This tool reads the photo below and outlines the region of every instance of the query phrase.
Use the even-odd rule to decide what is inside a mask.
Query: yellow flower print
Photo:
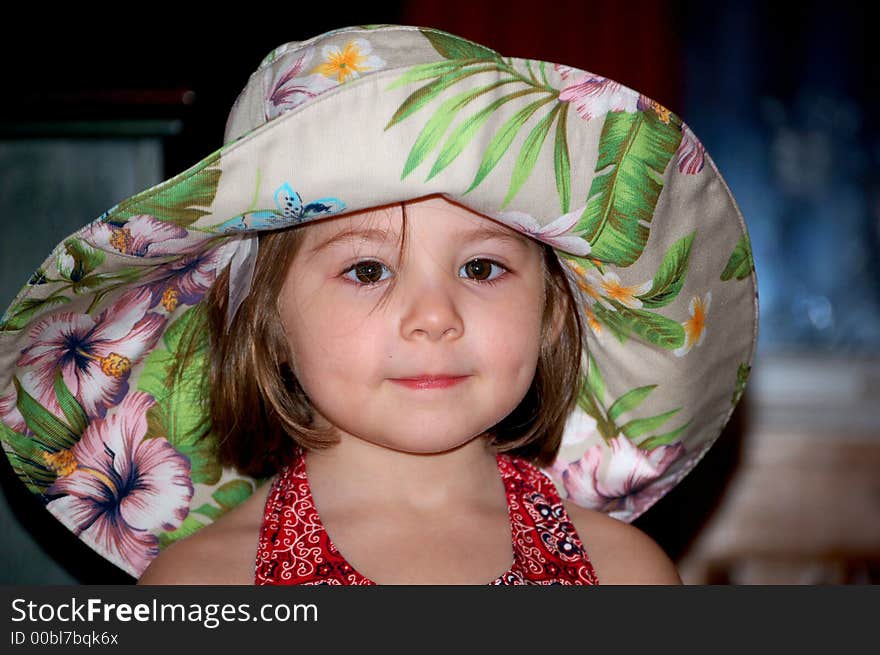
[[[373,51],[371,45],[366,39],[355,39],[350,41],[341,49],[337,46],[325,46],[322,50],[323,62],[312,71],[330,78],[335,78],[337,82],[342,83],[349,79],[358,77],[360,73],[372,71],[383,67],[386,63],[379,56],[369,54]]]
[[[711,292],[708,290],[704,297],[694,296],[689,305],[689,310],[691,317],[682,324],[685,334],[685,341],[684,345],[673,352],[680,357],[688,353],[693,347],[698,346],[703,342],[705,335],[706,319],[711,302]]]
[[[665,124],[669,124],[671,119],[671,111],[665,107],[661,105],[655,101],[651,100],[651,108],[654,110],[661,122]]]
[[[589,308],[585,308],[585,312],[588,320],[588,325],[591,330],[597,338],[603,337],[603,329],[602,325],[598,320],[593,312]]]
[[[579,288],[585,293],[587,303],[591,305],[597,302],[610,311],[617,311],[616,307],[608,301],[613,299],[626,307],[637,309],[642,308],[643,304],[636,296],[646,293],[652,288],[654,282],[650,281],[639,285],[623,286],[618,275],[612,272],[603,274],[596,270],[588,270],[576,262],[568,261],[569,265],[578,276],[577,283]]]
[[[600,300],[600,285],[596,283],[598,275],[593,271],[589,271],[576,262],[571,261],[567,261],[568,265],[577,275],[577,285],[586,295],[586,302],[590,305]]]
[[[638,309],[642,308],[643,304],[636,296],[642,295],[650,291],[653,285],[653,280],[639,285],[625,286],[622,284],[618,275],[612,272],[606,272],[601,279],[601,288],[607,298],[614,300],[626,307],[634,309]]]
[[[60,477],[68,475],[74,472],[77,468],[78,463],[72,450],[62,450],[55,453],[44,452],[40,453],[45,464]]]

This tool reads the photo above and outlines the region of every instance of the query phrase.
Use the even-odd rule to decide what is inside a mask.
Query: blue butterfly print
[[[318,216],[328,216],[341,212],[346,208],[346,204],[337,198],[331,197],[323,198],[304,204],[300,195],[289,184],[285,183],[276,191],[275,196],[276,209],[250,212],[227,221],[216,227],[219,232],[234,232],[272,229],[292,226],[301,223]]]

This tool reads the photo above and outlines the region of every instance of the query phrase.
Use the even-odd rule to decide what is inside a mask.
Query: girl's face
[[[342,439],[357,438],[400,451],[415,453],[439,453],[464,444],[496,424],[517,406],[529,389],[538,363],[544,301],[543,254],[540,245],[521,234],[441,198],[433,197],[406,203],[406,246],[399,261],[403,212],[400,206],[371,210],[311,224],[284,280],[278,306],[291,351],[290,366],[318,413],[317,425],[333,424]],[[440,375],[464,378],[451,386],[422,388],[398,380]],[[396,283],[383,305],[378,302],[392,280]]]

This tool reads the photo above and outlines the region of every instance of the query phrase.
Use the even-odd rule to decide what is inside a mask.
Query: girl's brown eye
[[[491,262],[480,259],[476,259],[464,264],[468,272],[473,274],[473,279],[482,281],[488,278],[491,273]]]
[[[368,261],[366,262],[360,262],[353,267],[358,280],[366,284],[373,284],[377,282],[381,279],[382,271],[382,264],[374,261]]]

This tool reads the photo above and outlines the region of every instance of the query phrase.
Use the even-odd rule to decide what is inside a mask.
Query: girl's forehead
[[[342,215],[320,220],[316,226],[327,232],[334,230],[367,225],[398,229],[403,221],[430,219],[441,216],[448,221],[458,220],[472,222],[485,221],[489,219],[469,209],[448,201],[441,197],[432,196],[424,198],[368,208]]]
[[[497,237],[524,245],[537,244],[520,232],[490,218],[440,197],[429,197],[421,199],[366,209],[335,217],[330,217],[313,222],[307,232],[306,241],[309,249],[322,249],[324,242],[335,242],[339,237],[350,238],[360,236],[370,240],[399,240],[403,228],[410,234],[415,230],[425,238],[436,239],[454,239],[458,241],[482,239]]]

